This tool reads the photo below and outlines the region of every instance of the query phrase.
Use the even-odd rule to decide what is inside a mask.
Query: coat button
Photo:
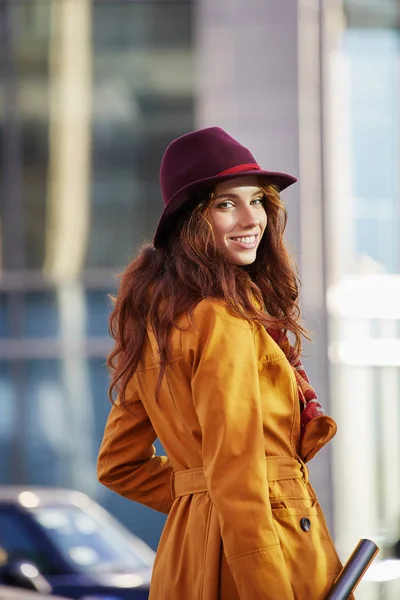
[[[309,518],[305,517],[303,517],[302,519],[301,517],[300,523],[301,527],[304,532],[308,532],[309,531],[311,527],[311,523]]]

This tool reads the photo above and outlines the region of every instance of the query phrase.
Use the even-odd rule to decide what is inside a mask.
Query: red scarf
[[[301,425],[303,429],[307,423],[316,417],[324,414],[322,406],[319,402],[315,391],[311,385],[300,359],[296,357],[294,350],[287,336],[283,331],[275,329],[268,329],[268,332],[285,354],[293,370],[297,383],[301,413]]]

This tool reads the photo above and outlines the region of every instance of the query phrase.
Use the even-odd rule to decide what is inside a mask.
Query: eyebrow
[[[223,198],[238,198],[239,196],[239,194],[229,193],[222,193],[215,196],[215,200]],[[261,187],[258,191],[253,194],[253,198],[261,193],[263,193]]]

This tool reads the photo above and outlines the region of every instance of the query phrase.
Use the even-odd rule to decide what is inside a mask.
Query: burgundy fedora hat
[[[219,127],[210,127],[182,135],[171,142],[167,148],[163,156],[160,169],[160,183],[164,206],[164,210],[160,218],[154,237],[154,246],[161,246],[175,224],[173,218],[174,214],[190,199],[192,190],[201,186],[214,185],[221,181],[245,175],[254,175],[267,178],[269,182],[277,185],[281,191],[297,181],[296,177],[283,173],[263,170],[257,163],[251,152]]]

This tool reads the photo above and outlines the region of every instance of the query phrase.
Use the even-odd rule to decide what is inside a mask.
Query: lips
[[[250,244],[254,243],[255,240],[257,236],[255,235],[251,235],[253,236],[232,237],[231,239],[242,243]]]
[[[234,244],[243,249],[252,249],[256,247],[257,247],[258,243],[259,236],[258,234],[256,235],[254,234],[250,236],[243,236],[231,237],[230,239]]]

